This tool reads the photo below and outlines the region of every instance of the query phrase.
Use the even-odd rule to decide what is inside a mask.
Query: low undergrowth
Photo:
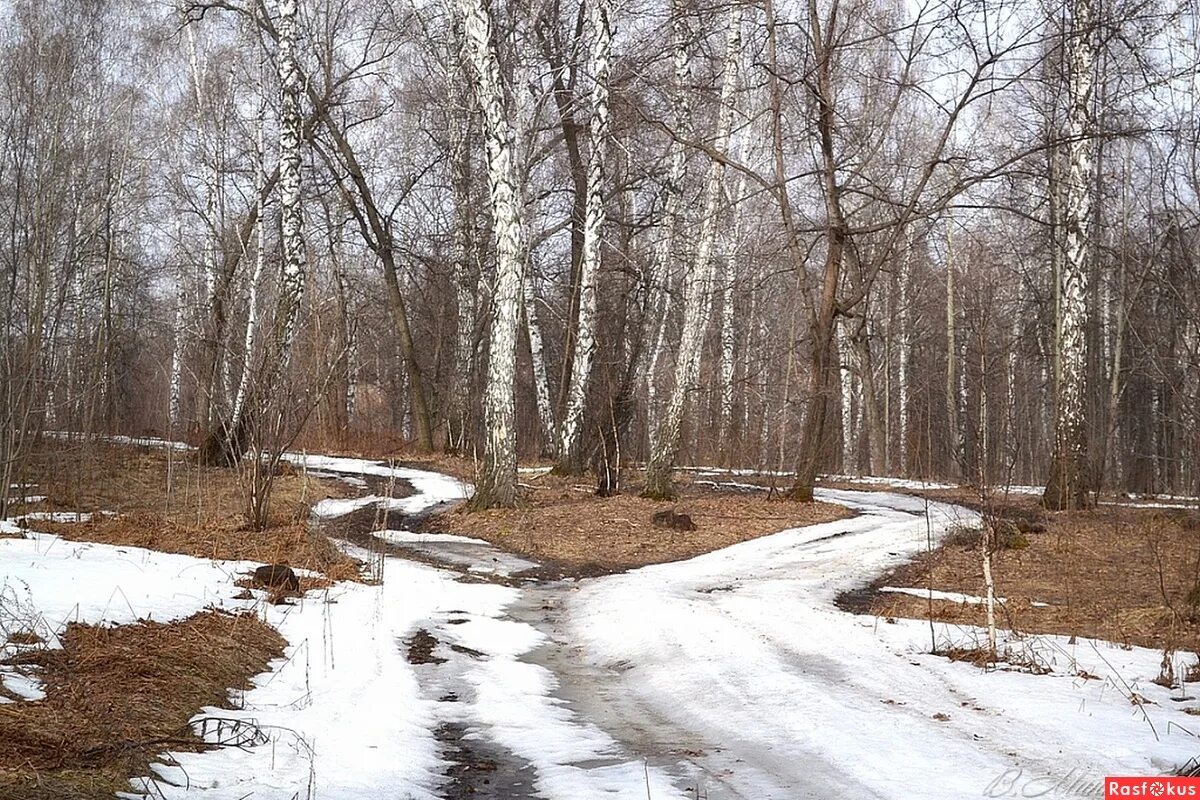
[[[250,689],[252,677],[265,671],[270,661],[281,656],[286,642],[274,629],[251,614],[233,614],[217,610],[209,610],[169,624],[148,622],[112,627],[71,623],[59,637],[63,648],[28,650],[16,657],[25,668],[32,667],[44,686],[45,699],[0,704],[0,800],[30,800],[111,798],[116,791],[129,791],[129,779],[148,774],[149,763],[164,750],[193,750],[204,748],[188,721],[205,706],[230,707],[230,689]]]

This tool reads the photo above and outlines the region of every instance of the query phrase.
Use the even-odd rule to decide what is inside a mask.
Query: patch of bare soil
[[[271,523],[265,531],[249,531],[245,525],[243,485],[235,469],[197,466],[188,454],[172,453],[158,449],[93,444],[79,452],[63,446],[38,453],[28,479],[47,497],[46,508],[75,511],[115,512],[115,515],[97,513],[90,522],[37,522],[37,529],[55,533],[67,539],[139,547],[205,558],[258,561],[320,572],[327,580],[302,577],[301,590],[326,584],[330,580],[358,579],[359,564],[336,548],[324,534],[311,530],[306,522],[311,504],[323,498],[353,495],[353,488],[336,480],[315,478],[284,464],[273,488]]]
[[[844,518],[851,515],[844,507],[822,503],[803,504],[769,500],[760,496],[685,484],[676,502],[659,502],[638,497],[633,487],[625,494],[607,498],[595,496],[593,485],[544,474],[526,485],[523,507],[515,509],[498,509],[469,513],[459,508],[433,515],[424,522],[424,529],[483,539],[503,549],[557,567],[561,575],[586,576],[614,573],[650,564],[678,561],[785,529]],[[655,514],[672,510],[690,517],[696,530],[663,527],[654,523]]]
[[[40,650],[20,656],[24,663],[38,663],[46,694],[43,700],[0,704],[0,800],[45,800],[67,798],[111,798],[116,791],[128,791],[130,778],[148,774],[148,764],[161,751],[202,749],[204,745],[188,725],[190,718],[205,706],[228,707],[230,688],[250,688],[250,678],[266,670],[270,661],[281,656],[286,642],[273,628],[251,615],[236,615],[212,609],[171,624],[144,622],[112,628],[70,623],[62,637],[62,650]]]
[[[1200,650],[1200,516],[1192,511],[1104,506],[1092,511],[1048,513],[1041,509],[1036,498],[1012,496],[996,503],[998,549],[993,568],[997,595],[1007,600],[999,613],[998,624],[1017,631],[1095,637],[1119,643],[1165,649]],[[871,585],[925,588],[983,596],[985,592],[979,534],[966,530],[953,532],[940,547],[878,579]],[[862,610],[886,617],[932,618],[962,625],[984,625],[984,606],[871,591]],[[932,498],[979,506],[966,489],[928,492]]]

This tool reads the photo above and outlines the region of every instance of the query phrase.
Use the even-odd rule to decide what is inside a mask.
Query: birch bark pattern
[[[649,363],[646,374],[647,394],[647,409],[651,451],[655,448],[658,439],[657,424],[659,417],[656,379],[665,337],[667,316],[665,299],[673,262],[674,231],[677,226],[683,198],[683,183],[686,170],[686,153],[682,140],[691,131],[691,106],[689,96],[692,78],[688,48],[688,30],[684,0],[671,0],[674,89],[672,100],[672,121],[676,134],[669,147],[670,167],[664,191],[664,207],[658,226],[660,231],[651,266],[651,287],[657,298],[652,298],[648,308],[653,309],[654,323],[653,345],[649,352]]]
[[[279,147],[280,166],[279,173],[282,265],[274,331],[275,343],[275,362],[270,368],[272,375],[266,383],[268,393],[273,392],[279,377],[286,370],[304,287],[305,271],[305,252],[300,178],[302,125],[300,109],[301,79],[296,56],[297,20],[297,0],[279,0],[279,35],[278,72],[281,88]]]
[[[550,395],[548,375],[546,364],[544,343],[537,309],[538,299],[531,264],[527,262],[523,264],[522,305],[530,350],[531,365],[533,374],[535,398],[541,430],[541,457],[548,458],[555,456],[557,439],[557,428],[553,404]]]
[[[256,183],[258,194],[258,217],[256,227],[256,253],[255,264],[249,287],[247,318],[243,344],[243,366],[233,406],[231,430],[237,430],[241,427],[246,399],[254,369],[254,353],[258,329],[258,292],[265,263],[265,194],[264,190],[266,179],[265,120],[267,103],[264,92],[259,109],[257,139],[258,174]]]
[[[558,468],[560,472],[576,472],[580,466],[577,450],[585,400],[596,347],[595,329],[597,301],[596,285],[601,259],[601,239],[606,218],[604,202],[605,162],[610,123],[609,118],[609,81],[612,37],[610,18],[611,9],[610,0],[593,0],[588,5],[588,18],[593,29],[592,73],[594,77],[591,120],[589,129],[590,153],[587,181],[583,245],[580,274],[580,294],[575,352],[565,410],[561,424],[558,448]]]
[[[723,164],[715,160],[710,163],[705,192],[704,214],[695,259],[687,275],[684,290],[684,320],[671,393],[656,431],[658,440],[652,443],[651,457],[648,464],[644,497],[664,498],[673,496],[672,475],[678,450],[683,411],[688,393],[697,383],[704,335],[709,323],[714,262],[713,251],[717,221],[717,208],[722,192]],[[737,86],[741,47],[742,8],[735,7],[731,10],[724,64],[715,149],[719,152],[727,149],[732,122],[734,93]]]
[[[731,202],[731,223],[724,238],[724,274],[722,278],[722,326],[720,336],[721,349],[720,370],[721,391],[718,436],[725,448],[726,460],[732,464],[732,454],[728,448],[727,439],[732,433],[736,344],[736,334],[733,320],[734,308],[734,290],[738,277],[737,261],[742,235],[741,217],[743,197],[746,193],[746,175],[740,172]],[[745,164],[749,158],[750,135],[744,130],[739,136],[738,156],[740,163]]]
[[[957,343],[955,301],[955,271],[952,232],[948,227],[946,237],[947,250],[946,261],[946,352],[947,363],[945,381],[945,402],[947,413],[949,439],[953,452],[949,464],[958,463],[961,459],[961,442],[958,407],[959,403],[959,389],[956,377]]]
[[[172,355],[169,396],[169,421],[173,430],[177,430],[182,421],[182,401],[183,353],[185,345],[185,328],[187,308],[187,294],[184,282],[184,276],[181,269],[176,292],[176,306],[172,334]]]
[[[1089,242],[1089,223],[1092,218],[1094,183],[1093,179],[1095,142],[1092,138],[1092,104],[1096,53],[1094,0],[1073,0],[1068,56],[1070,61],[1069,102],[1067,133],[1068,176],[1062,215],[1064,225],[1062,270],[1059,282],[1060,314],[1057,347],[1058,371],[1055,430],[1055,451],[1042,502],[1053,510],[1084,508],[1089,505],[1085,403]]]
[[[908,405],[909,383],[909,284],[912,272],[912,262],[914,255],[914,239],[911,227],[906,229],[906,253],[900,261],[900,271],[898,285],[899,325],[898,383],[898,452],[899,474],[908,475],[908,436],[909,422]]]
[[[511,130],[505,111],[503,90],[497,56],[491,45],[491,19],[482,0],[458,0],[457,11],[462,20],[464,48],[476,81],[476,97],[482,111],[489,186],[496,241],[497,261],[484,405],[485,425],[483,466],[470,507],[477,509],[516,505],[516,444],[514,396],[516,341],[522,281],[522,248],[523,233],[519,209]]]
[[[840,381],[842,444],[841,469],[844,474],[853,474],[857,467],[854,456],[856,436],[854,420],[852,349],[847,329],[852,322],[850,318],[844,316],[837,328],[837,346],[840,364]]]

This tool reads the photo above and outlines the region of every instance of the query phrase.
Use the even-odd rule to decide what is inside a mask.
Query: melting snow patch
[[[0,671],[0,680],[7,691],[25,700],[42,700],[45,696],[41,682],[34,677],[23,675],[14,671]],[[0,702],[3,702],[5,698],[0,697]]]
[[[373,536],[388,542],[397,544],[416,543],[449,543],[472,544],[491,546],[487,541],[475,538],[449,534],[411,532],[406,530],[383,530],[371,532]]]
[[[987,598],[962,593],[902,587],[881,587],[878,591],[882,593],[894,593],[915,596],[915,597],[954,602],[962,604],[986,604]],[[1030,605],[1034,607],[1051,607],[1050,603],[1031,601]],[[997,603],[1004,604],[1008,602],[1007,598],[996,597],[992,599]]]
[[[84,512],[32,512],[20,515],[19,519],[26,522],[31,521],[46,521],[60,523],[86,523],[91,521],[93,517],[92,513]]]
[[[345,515],[357,510],[379,503],[385,499],[374,495],[367,495],[361,497],[344,499],[336,498],[327,498],[320,501],[313,506],[311,511],[312,515],[321,518],[332,518]]]

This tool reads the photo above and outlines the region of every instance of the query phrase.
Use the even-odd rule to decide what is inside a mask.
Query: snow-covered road
[[[898,494],[827,491],[819,496],[857,509],[857,517],[759,538],[696,558],[584,581],[534,582],[510,577],[529,564],[467,539],[381,532],[383,585],[340,584],[291,608],[262,609],[290,642],[286,657],[239,699],[240,710],[205,712],[254,724],[268,734],[262,745],[169,755],[177,763],[144,786],[150,797],[257,800],[462,797],[462,770],[448,761],[452,748],[469,748],[495,771],[476,774],[471,796],[496,798],[756,800],[814,798],[1093,797],[1104,774],[1162,774],[1200,753],[1193,723],[1169,690],[1153,684],[1161,653],[1047,636],[1010,643],[1053,669],[1048,675],[982,670],[929,654],[932,644],[971,644],[979,632],[902,620],[894,623],[840,611],[833,600],[935,542],[950,526],[977,521],[970,511]],[[95,622],[113,615],[110,598],[128,595],[128,565],[195,576],[198,584],[182,595],[176,580],[140,581],[129,613],[166,606],[177,617],[216,599],[229,604],[231,565],[99,545],[67,545],[44,540],[0,540],[0,574],[19,575],[21,590],[45,611]],[[308,467],[360,480],[363,475],[407,480],[416,494],[380,503],[410,514],[465,495],[469,488],[441,475],[352,459],[308,457]],[[412,659],[408,644],[419,631],[434,643],[429,662]],[[84,583],[93,602],[60,609],[66,595]],[[444,566],[416,563],[400,555],[407,547]]]
[[[711,798],[958,798],[996,796],[1092,797],[1105,774],[1162,774],[1200,753],[1200,742],[1186,730],[1200,729],[1152,679],[1159,671],[1161,653],[1049,636],[1010,643],[1015,650],[1038,654],[1054,671],[1048,675],[982,670],[929,654],[931,642],[972,644],[979,632],[904,620],[893,623],[839,611],[833,599],[921,549],[951,526],[976,521],[971,511],[896,494],[822,491],[819,498],[856,507],[860,516],[753,540],[684,562],[655,566],[591,581],[570,595],[556,636],[591,668],[590,681],[607,672],[601,693],[573,690],[585,713],[603,716],[613,728],[637,728],[648,750],[691,752],[691,778]],[[1131,704],[1132,691],[1155,704]]]

